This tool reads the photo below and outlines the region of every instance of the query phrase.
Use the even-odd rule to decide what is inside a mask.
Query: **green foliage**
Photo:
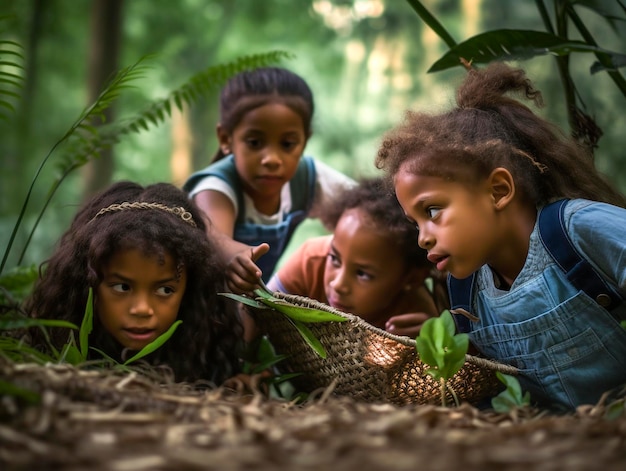
[[[417,351],[422,362],[431,367],[425,372],[441,383],[442,404],[446,406],[446,399],[447,381],[451,378],[461,369],[465,362],[465,358],[469,345],[469,338],[467,334],[455,334],[455,326],[453,318],[449,311],[445,310],[440,316],[428,319],[423,325],[418,337],[415,339]]]
[[[526,60],[537,56],[546,55],[564,56],[574,52],[596,52],[613,56],[617,60],[626,56],[601,49],[581,41],[570,40],[566,41],[554,35],[545,32],[507,29],[502,29],[479,34],[453,47],[441,58],[432,65],[428,72],[436,72],[461,65],[461,58],[465,59],[472,63],[480,63],[485,64],[497,60],[511,61],[516,60]]]
[[[42,217],[52,198],[61,184],[69,174],[99,156],[102,151],[119,142],[123,136],[149,129],[150,125],[159,125],[171,116],[172,106],[182,109],[184,104],[189,105],[223,85],[229,77],[242,71],[268,65],[290,57],[288,53],[280,51],[242,57],[230,63],[210,67],[192,77],[178,89],[174,90],[165,98],[150,104],[147,109],[128,119],[105,126],[94,126],[95,121],[104,121],[105,117],[104,113],[132,83],[142,77],[147,67],[144,64],[148,57],[142,58],[134,64],[119,71],[105,87],[93,104],[85,108],[70,128],[51,148],[41,162],[31,182],[0,264],[0,275],[5,266],[33,193],[34,188],[45,165],[59,148],[66,146],[57,165],[59,175],[53,183],[23,248],[17,264],[21,264],[27,248]],[[3,88],[0,80],[0,97]]]
[[[123,365],[126,366],[142,358],[156,350],[160,347],[171,337],[178,327],[182,322],[182,320],[177,320],[171,325],[169,329],[144,347],[136,354],[132,357],[124,362]]]
[[[0,380],[0,395],[4,396],[9,396],[20,399],[20,400],[27,405],[35,405],[39,404],[41,400],[41,396],[37,393],[17,386],[12,383],[6,381]]]
[[[242,303],[246,305],[260,309],[273,309],[285,315],[294,326],[302,337],[313,350],[322,358],[326,358],[327,354],[321,343],[304,323],[329,322],[345,322],[347,318],[328,312],[306,307],[294,305],[282,299],[274,297],[270,291],[264,287],[254,291],[256,298],[250,298],[246,296],[229,293],[218,293],[221,295]]]
[[[13,102],[19,99],[24,79],[20,74],[24,68],[22,64],[24,60],[21,45],[13,41],[0,39],[0,120],[7,122],[10,120],[10,115],[16,111]],[[0,22],[7,19],[7,17],[0,17]]]
[[[244,361],[242,373],[252,375],[257,375],[270,370],[271,374],[263,378],[262,382],[268,386],[270,397],[276,397],[289,400],[297,399],[299,400],[304,393],[299,393],[294,395],[294,387],[288,382],[292,379],[302,374],[298,373],[276,374],[275,367],[288,356],[284,355],[277,355],[268,337],[262,336],[251,343],[248,348],[248,352],[244,355]]]
[[[521,387],[517,378],[513,376],[504,374],[498,371],[496,375],[501,382],[506,386],[506,389],[490,400],[494,411],[501,413],[507,413],[513,409],[528,406],[530,403],[530,394],[527,390],[523,395]]]
[[[0,336],[0,354],[17,362],[34,361],[40,364],[49,363],[68,363],[75,366],[85,365],[88,361],[88,353],[90,348],[102,355],[103,359],[100,363],[108,363],[123,368],[150,354],[162,346],[173,334],[183,321],[177,319],[168,330],[144,347],[133,356],[121,364],[101,351],[89,346],[89,336],[93,330],[93,291],[90,287],[84,315],[80,328],[70,322],[59,320],[29,318],[12,311],[0,316],[0,334],[29,328],[38,327],[45,331],[46,327],[66,328],[70,329],[68,341],[58,353],[48,340],[48,347],[52,354],[42,353],[25,343],[20,339],[7,335]],[[73,330],[79,329],[77,344]]]
[[[593,53],[597,60],[590,68],[590,75],[604,70],[613,81],[622,94],[626,97],[626,81],[618,69],[626,65],[626,53],[608,50],[599,46],[591,33],[576,11],[575,6],[586,8],[605,20],[609,26],[613,27],[616,21],[626,21],[626,8],[620,0],[617,3],[621,9],[622,16],[618,16],[604,9],[606,5],[596,1],[566,0],[554,1],[554,11],[551,17],[543,0],[536,0],[535,5],[546,31],[532,31],[521,29],[500,29],[481,33],[457,44],[440,22],[429,12],[419,0],[407,0],[417,14],[448,46],[449,51],[432,65],[427,72],[436,72],[456,66],[468,66],[475,63],[486,63],[497,60],[526,60],[549,54],[555,56],[565,97],[567,111],[572,134],[593,148],[602,133],[598,134],[594,120],[583,111],[584,106],[569,68],[569,57],[575,53]],[[582,39],[572,39],[568,29],[571,24]]]
[[[9,306],[19,306],[29,294],[38,275],[38,271],[35,265],[30,266],[22,266],[14,267],[6,273],[0,277],[0,305]]]
[[[605,412],[605,417],[609,420],[615,420],[626,414],[626,399],[622,398],[614,401],[607,405]]]

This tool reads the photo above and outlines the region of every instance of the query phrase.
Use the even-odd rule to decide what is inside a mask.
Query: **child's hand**
[[[413,338],[417,337],[424,322],[432,316],[421,312],[417,312],[415,313],[407,313],[391,317],[385,324],[385,330],[391,334],[405,336]]]
[[[228,287],[233,293],[240,294],[250,293],[259,287],[259,281],[262,275],[261,271],[254,262],[263,255],[268,252],[270,247],[266,242],[255,247],[246,246],[246,248],[234,254],[228,263],[227,272],[227,283]]]

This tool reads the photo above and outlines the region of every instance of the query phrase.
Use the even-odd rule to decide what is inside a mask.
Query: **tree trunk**
[[[88,61],[88,103],[94,102],[108,81],[118,69],[118,61],[121,38],[122,10],[123,0],[93,0],[91,15],[91,27],[92,33]],[[92,195],[110,184],[114,169],[113,149],[109,148],[100,152],[99,156],[84,166],[83,171],[83,199],[87,199]],[[110,123],[114,117],[113,108],[108,108],[104,114],[104,119]],[[103,123],[92,123],[96,125]]]

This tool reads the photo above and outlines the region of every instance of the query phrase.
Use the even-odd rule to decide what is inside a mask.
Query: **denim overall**
[[[552,211],[541,214],[531,235],[528,254],[524,267],[508,292],[498,289],[490,268],[486,265],[465,280],[448,279],[452,309],[461,307],[478,316],[478,322],[468,321],[466,317],[455,315],[459,330],[467,332],[471,341],[485,357],[517,367],[522,388],[529,391],[534,402],[562,409],[570,410],[581,404],[596,404],[604,392],[626,383],[626,329],[620,326],[620,320],[626,320],[626,303],[620,301],[624,294],[625,248],[618,246],[626,231],[626,210],[605,204],[582,200],[573,200],[562,206],[560,213]],[[580,255],[578,264],[568,272],[558,253],[571,240],[588,248],[595,245],[595,252],[584,251],[589,255],[608,261],[613,255],[613,272],[593,266],[595,273],[610,273],[611,282],[604,277],[606,288],[604,293],[589,295],[586,283],[589,277],[573,276],[581,264],[593,265]],[[611,240],[602,245],[598,239],[583,244],[579,239],[581,233],[610,234]],[[540,230],[540,221],[562,233],[565,239],[544,237],[545,227]],[[572,219],[587,226],[580,230],[567,225]],[[621,294],[616,287],[615,279],[621,280]]]
[[[314,201],[316,178],[314,159],[305,155],[301,158],[294,176],[289,182],[292,200],[292,207],[289,213],[283,215],[283,221],[274,225],[264,225],[251,222],[245,220],[245,209],[241,182],[235,167],[233,155],[230,155],[191,175],[182,188],[189,192],[202,179],[208,176],[216,176],[227,182],[233,189],[237,196],[239,209],[233,235],[234,240],[253,246],[268,242],[270,250],[255,262],[263,273],[262,280],[267,282],[273,273],[277,263],[289,242],[296,228],[307,216]]]

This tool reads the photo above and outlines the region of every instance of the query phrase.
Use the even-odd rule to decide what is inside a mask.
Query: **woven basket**
[[[339,311],[327,305],[305,297],[274,292],[274,296],[294,304],[333,313],[346,318],[344,322],[311,322],[306,325],[326,349],[327,357],[323,359],[309,346],[286,316],[271,308],[263,309],[246,306],[262,332],[268,337],[276,352],[288,356],[278,366],[281,373],[302,373],[291,381],[298,390],[308,392],[328,387],[335,381],[333,394],[348,396],[363,402],[389,402],[397,405],[416,404],[442,404],[440,384],[425,373],[427,366],[419,359],[414,340],[408,337],[393,335],[371,325],[357,316]],[[495,395],[504,388],[496,376],[496,371],[515,375],[518,369],[467,354],[465,364],[448,383],[448,388],[453,389],[460,401],[475,403]],[[448,391],[447,403],[453,402],[452,392]]]

